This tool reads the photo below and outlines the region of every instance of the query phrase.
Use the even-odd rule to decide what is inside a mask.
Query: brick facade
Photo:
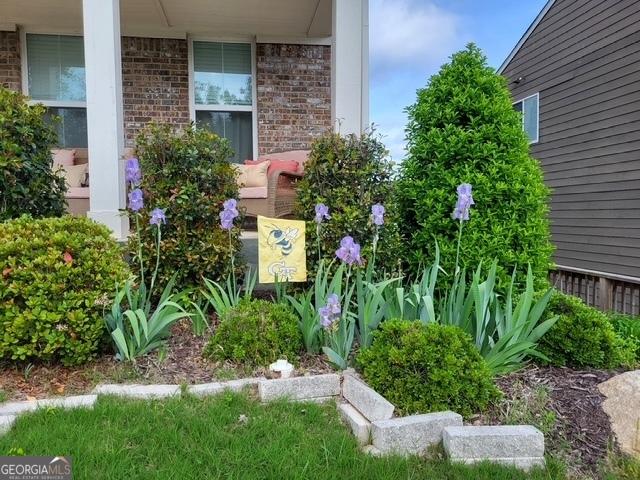
[[[257,44],[257,101],[259,154],[308,148],[312,140],[331,127],[331,50],[329,46],[313,45]],[[165,122],[181,128],[189,123],[188,45],[185,39],[122,37],[122,63],[125,142],[126,146],[133,146],[138,132],[150,121]],[[21,91],[21,64],[18,32],[0,31],[0,85],[17,91]]]
[[[188,45],[185,39],[122,37],[122,61],[125,145],[133,146],[138,132],[149,122],[153,121],[171,124],[179,128],[189,124]]]
[[[0,85],[11,90],[21,91],[21,64],[19,42],[19,36],[18,32],[0,31]]]
[[[329,46],[314,45],[257,44],[257,95],[259,154],[308,148],[312,140],[331,128],[331,50]]]

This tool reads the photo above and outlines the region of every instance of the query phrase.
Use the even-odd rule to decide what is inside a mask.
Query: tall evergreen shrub
[[[466,49],[453,55],[450,62],[442,67],[439,73],[431,77],[427,87],[418,90],[416,103],[407,109],[409,120],[407,128],[408,156],[403,165],[398,190],[403,231],[408,233],[409,253],[407,259],[414,269],[433,260],[436,240],[441,248],[441,264],[449,274],[454,271],[459,223],[451,217],[456,201],[456,187],[463,182],[473,185],[474,204],[469,221],[465,222],[460,254],[461,265],[474,270],[482,260],[488,267],[492,259],[498,259],[498,276],[501,285],[505,285],[514,267],[518,267],[522,285],[527,264],[531,264],[534,273],[539,282],[545,281],[552,251],[547,214],[549,190],[544,184],[541,166],[529,153],[529,142],[523,130],[521,114],[513,109],[511,96],[504,78],[487,65],[486,57],[471,43]]]
[[[66,188],[64,177],[54,170],[51,150],[55,145],[57,140],[55,131],[44,122],[45,107],[38,104],[30,105],[25,97],[19,93],[0,87],[0,221],[15,218],[25,214],[35,217],[49,217],[60,216],[64,213],[66,204],[65,196]]]

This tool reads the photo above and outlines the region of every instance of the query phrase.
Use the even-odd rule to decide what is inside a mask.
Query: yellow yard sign
[[[305,221],[277,219],[258,216],[257,224],[258,228],[259,283],[274,283],[276,276],[280,280],[286,280],[292,282],[306,282]]]

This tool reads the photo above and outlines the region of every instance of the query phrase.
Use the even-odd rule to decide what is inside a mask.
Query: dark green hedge
[[[547,215],[549,190],[545,185],[539,162],[529,155],[528,139],[523,131],[521,115],[513,110],[511,95],[504,79],[488,66],[485,57],[477,47],[470,45],[467,49],[453,55],[450,62],[431,78],[427,87],[419,90],[416,103],[408,108],[408,156],[402,167],[399,196],[402,230],[408,234],[408,260],[414,269],[433,260],[435,240],[440,244],[442,267],[448,272],[454,272],[458,226],[451,216],[457,199],[456,188],[460,183],[471,183],[475,205],[471,209],[470,221],[465,223],[460,256],[462,266],[475,270],[481,260],[488,266],[493,259],[498,259],[499,285],[506,285],[514,268],[518,267],[520,284],[524,284],[524,273],[529,263],[540,284],[545,283],[552,250]]]

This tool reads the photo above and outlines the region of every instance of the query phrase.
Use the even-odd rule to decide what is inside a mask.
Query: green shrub
[[[263,300],[243,299],[239,305],[227,311],[223,316],[205,350],[205,355],[216,360],[229,360],[235,362],[258,366],[265,366],[281,358],[285,358],[292,362],[296,360],[302,348],[302,340],[298,325],[298,319],[292,310],[286,305],[273,303]]]
[[[25,97],[19,93],[0,87],[0,221],[18,217],[23,214],[28,214],[34,217],[44,217],[59,216],[64,213],[66,202],[65,198],[66,188],[64,177],[53,171],[51,149],[55,146],[57,139],[55,131],[42,119],[47,109],[40,104],[30,105]]]
[[[633,343],[618,336],[605,314],[583,303],[581,299],[560,293],[555,293],[550,300],[546,313],[549,316],[558,316],[558,320],[550,330],[542,338],[539,344],[539,351],[548,357],[550,364],[558,366],[609,368],[631,365],[634,360],[635,348]]]
[[[427,324],[418,321],[388,320],[374,334],[372,347],[360,351],[356,359],[365,381],[395,405],[401,414],[423,413],[450,409],[467,417],[486,408],[490,402],[498,398],[499,392],[493,383],[489,369],[468,336],[460,328],[431,323]]]
[[[112,238],[109,229],[88,219],[66,216],[37,220],[25,217],[0,223],[0,273],[2,277],[0,284],[0,358],[18,360],[58,360],[67,365],[83,363],[94,357],[105,332],[103,309],[113,295],[117,282],[126,279],[129,273],[120,248]]]
[[[229,232],[221,229],[219,215],[224,201],[230,198],[238,198],[238,189],[235,178],[235,172],[228,160],[232,153],[227,141],[204,129],[196,129],[192,126],[179,133],[174,133],[168,125],[152,125],[137,138],[137,153],[142,169],[142,188],[147,208],[141,211],[141,236],[145,252],[155,251],[156,228],[148,222],[151,210],[155,208],[166,209],[167,224],[163,225],[160,264],[157,285],[165,286],[175,272],[177,288],[190,287],[200,285],[203,277],[219,281],[231,270],[230,254],[237,254],[241,249],[240,232],[241,219],[236,221],[236,226]],[[135,257],[138,250],[137,239],[132,239],[129,244],[130,253]]]
[[[640,317],[617,313],[610,313],[609,318],[617,334],[622,338],[627,340],[635,345],[636,353],[636,359],[640,362]]]
[[[546,281],[552,248],[550,241],[547,203],[549,192],[543,181],[543,175],[539,162],[529,155],[528,139],[523,131],[521,115],[513,110],[511,95],[504,79],[488,66],[485,57],[477,47],[469,45],[467,49],[453,55],[450,63],[443,66],[439,73],[431,77],[427,87],[419,90],[416,103],[408,108],[409,122],[407,128],[408,156],[402,167],[398,186],[399,206],[403,231],[409,233],[407,258],[414,270],[433,261],[435,238],[440,246],[443,269],[451,275],[454,271],[459,223],[451,218],[457,198],[456,187],[464,182],[472,185],[475,204],[471,209],[470,220],[465,223],[460,252],[460,263],[469,272],[476,268],[480,261],[498,259],[498,288],[504,290],[516,265],[521,273],[529,263],[540,287]],[[524,274],[519,274],[518,285],[525,286]]]
[[[402,245],[397,224],[397,212],[393,198],[392,164],[389,160],[384,145],[372,134],[342,136],[331,132],[314,141],[305,169],[304,178],[298,183],[296,211],[297,218],[306,219],[307,262],[309,271],[316,272],[318,259],[318,245],[315,218],[315,205],[321,203],[328,206],[331,218],[322,224],[320,247],[323,258],[333,259],[342,238],[349,234],[361,245],[363,259],[371,259],[372,243],[375,231],[371,221],[371,207],[378,202],[386,208],[384,225],[380,227],[376,259],[377,271],[391,271],[397,269]]]

